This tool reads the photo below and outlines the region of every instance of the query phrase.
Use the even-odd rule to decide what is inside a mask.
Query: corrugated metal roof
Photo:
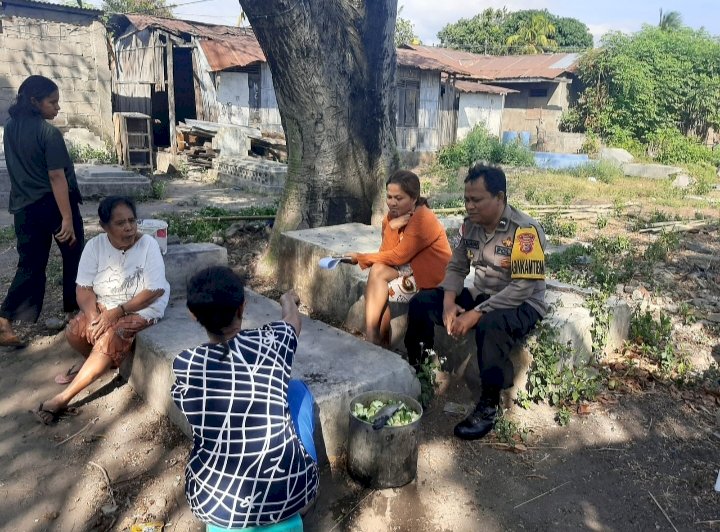
[[[102,15],[103,11],[99,9],[82,7],[62,4],[51,2],[46,2],[38,0],[2,0],[0,4],[5,5],[11,5],[28,7],[40,9],[47,9],[87,15],[92,16],[97,16]]]
[[[397,48],[397,63],[399,66],[412,67],[422,70],[437,71],[460,75],[471,75],[467,71],[440,61],[421,53],[417,53],[413,50]]]
[[[121,16],[126,18],[137,30],[143,30],[147,28],[156,28],[178,36],[184,34],[201,38],[214,39],[220,39],[237,36],[245,36],[250,35],[255,40],[254,34],[250,28],[209,24],[193,21],[166,18],[149,15],[139,14],[125,14]]]
[[[234,67],[244,67],[254,63],[267,61],[256,39],[252,36],[245,35],[229,37],[218,40],[202,39],[199,43],[208,61],[211,71],[220,71]]]
[[[474,54],[470,52],[418,45],[403,45],[407,48],[423,56],[440,62],[452,67],[468,71],[475,78],[486,81],[497,80],[547,79],[552,80],[569,73],[573,72],[579,58],[579,54],[563,53],[528,55],[496,56]]]
[[[474,81],[459,80],[455,82],[455,86],[458,91],[466,93],[476,93],[499,94],[505,95],[506,94],[520,92],[513,89],[489,85]]]

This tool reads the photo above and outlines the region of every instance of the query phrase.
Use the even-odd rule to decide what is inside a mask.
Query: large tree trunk
[[[275,236],[281,231],[356,222],[370,223],[379,219],[384,205],[381,194],[386,177],[396,164],[394,132],[395,124],[395,52],[393,40],[397,6],[397,0],[239,0],[269,63],[288,147],[288,175],[284,195],[275,224]]]

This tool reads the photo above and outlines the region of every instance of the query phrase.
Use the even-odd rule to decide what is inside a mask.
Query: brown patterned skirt
[[[110,358],[114,368],[119,367],[125,358],[130,354],[135,336],[138,332],[154,324],[158,320],[148,320],[137,314],[130,314],[121,318],[106,331],[93,345],[87,338],[88,329],[91,324],[84,312],[80,311],[68,324],[66,330],[66,336],[69,342],[73,347],[80,346],[84,343],[92,353],[100,353]]]

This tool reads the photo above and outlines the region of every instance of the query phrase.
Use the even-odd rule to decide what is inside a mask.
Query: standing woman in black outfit
[[[78,206],[82,201],[78,188],[73,164],[60,131],[45,120],[53,120],[60,110],[58,86],[52,81],[42,76],[33,75],[27,78],[19,88],[16,103],[9,108],[10,118],[4,128],[4,149],[11,185],[9,212],[13,214],[19,260],[15,276],[0,310],[0,346],[20,346],[24,345],[12,329],[12,321],[19,320],[36,322],[41,312],[45,293],[46,271],[52,239],[56,241],[62,254],[63,264],[63,304],[66,314],[78,309],[75,294],[75,284],[79,262],[84,242],[83,225]]]

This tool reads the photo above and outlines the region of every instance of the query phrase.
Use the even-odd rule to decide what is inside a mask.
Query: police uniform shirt
[[[515,308],[527,301],[543,318],[547,311],[545,300],[545,270],[544,251],[546,244],[545,234],[537,221],[513,207],[506,205],[499,222],[493,233],[487,234],[482,226],[465,219],[460,240],[455,248],[444,279],[440,286],[445,290],[459,294],[464,286],[464,281],[473,265],[475,272],[472,285],[469,289],[473,296],[484,294],[491,297],[474,308],[482,313],[493,310]]]

